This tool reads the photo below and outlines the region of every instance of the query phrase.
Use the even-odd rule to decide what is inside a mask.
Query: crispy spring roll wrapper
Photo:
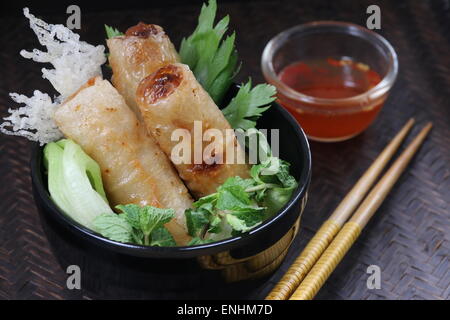
[[[153,135],[160,147],[173,162],[180,176],[185,182],[192,194],[197,198],[216,192],[217,187],[224,183],[227,178],[237,176],[244,178],[249,177],[249,166],[245,163],[245,152],[239,143],[227,120],[211,98],[198,82],[187,65],[177,63],[165,66],[141,81],[136,94],[137,102],[147,128]],[[208,129],[217,129],[221,131],[224,137],[221,142],[221,147],[211,152],[211,156],[207,160],[208,154],[200,154],[200,161],[195,161],[194,121],[200,121],[203,133]],[[178,164],[174,160],[172,152],[181,139],[172,141],[172,133],[177,129],[184,129],[189,131],[191,136],[191,162]],[[226,161],[227,155],[226,150],[232,150],[233,152],[232,162]],[[216,139],[202,142],[200,137],[203,150]],[[225,133],[225,129],[230,129],[231,135]],[[239,165],[237,154],[242,157]],[[223,159],[217,162],[216,159]]]
[[[157,145],[154,140],[127,105],[123,98],[109,82],[98,77],[90,80],[56,110],[54,118],[58,126],[65,136],[73,140],[80,145],[87,154],[97,161],[102,171],[102,177],[106,192],[111,205],[126,204],[150,205],[165,208],[171,208],[175,210],[175,217],[166,226],[180,245],[186,244],[190,239],[187,233],[184,214],[185,209],[191,207],[192,199],[185,186],[178,176],[168,158]]]
[[[128,106],[140,117],[139,110],[135,101],[136,90],[139,83],[143,78],[159,69],[161,67],[168,64],[177,62],[180,60],[177,52],[173,44],[160,26],[149,24],[140,23],[137,25],[129,28],[124,35],[108,39],[107,42],[110,54],[108,59],[113,71],[112,82],[115,87],[124,98]]]

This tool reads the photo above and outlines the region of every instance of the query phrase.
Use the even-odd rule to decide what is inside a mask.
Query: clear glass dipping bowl
[[[310,139],[327,142],[341,141],[351,138],[365,130],[375,119],[381,109],[396,78],[398,70],[398,59],[395,51],[388,41],[378,34],[360,26],[350,23],[330,21],[319,21],[296,26],[284,31],[277,35],[266,45],[262,57],[262,70],[267,82],[275,86],[278,92],[278,102],[289,111],[298,121]],[[366,91],[353,96],[341,98],[321,98],[304,94],[295,90],[280,80],[279,74],[286,67],[300,61],[325,61],[330,58],[339,61],[343,61],[347,59],[375,71],[380,77],[381,81]]]

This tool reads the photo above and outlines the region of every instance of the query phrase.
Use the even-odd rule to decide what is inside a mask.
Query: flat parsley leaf
[[[232,128],[236,129],[240,128],[246,130],[256,127],[256,121],[261,115],[265,111],[270,107],[270,103],[275,100],[276,90],[274,86],[267,84],[260,84],[251,89],[251,79],[246,84],[242,84],[236,96],[231,101],[222,111]]]
[[[264,218],[264,207],[258,207],[256,203],[251,199],[250,193],[245,190],[255,185],[254,179],[243,179],[237,176],[228,178],[218,189],[216,193],[207,196],[199,199],[194,205],[194,209],[189,209],[185,212],[188,229],[190,235],[203,241],[207,232],[209,236],[216,234],[215,238],[220,239],[220,237],[230,233],[229,227],[223,228],[224,221],[231,227],[232,231],[239,233],[245,232],[261,222]]]
[[[237,61],[237,53],[235,49],[235,34],[222,39],[228,28],[229,20],[227,15],[214,26],[214,21],[216,16],[217,4],[215,0],[210,0],[208,5],[203,4],[198,20],[198,25],[192,34],[187,38],[183,38],[179,52],[182,63],[187,64],[193,72],[201,85],[218,105],[231,85],[232,81],[238,70]]]
[[[277,158],[271,157],[264,164],[254,165],[251,170],[251,176],[257,183],[260,189],[256,191],[256,198],[257,202],[262,204],[266,209],[266,215],[269,216],[273,215],[281,209],[291,197],[293,192],[297,187],[297,182],[293,176],[289,172],[290,163]],[[272,174],[265,174],[264,170],[268,168],[274,160],[272,159],[276,159],[278,168],[276,172]]]
[[[118,36],[120,36],[125,35],[117,29],[113,27],[109,26],[105,24],[105,28],[106,34],[108,39]]]

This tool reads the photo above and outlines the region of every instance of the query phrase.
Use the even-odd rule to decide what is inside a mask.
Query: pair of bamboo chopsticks
[[[270,300],[306,300],[313,299],[322,286],[350,248],[381,204],[422,143],[432,127],[432,123],[428,123],[413,140],[392,165],[363,201],[364,197],[401,144],[414,123],[414,119],[410,119],[400,131],[386,147],[341,202],[329,218],[321,227],[283,277],[265,299]],[[356,212],[349,218],[356,208]]]

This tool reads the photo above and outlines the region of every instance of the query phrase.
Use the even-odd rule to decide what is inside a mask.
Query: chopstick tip
[[[413,117],[412,117],[406,122],[405,127],[406,128],[408,128],[408,130],[413,126],[415,122],[415,118]]]
[[[429,135],[428,134],[431,130],[433,126],[433,124],[431,121],[429,122],[423,127],[422,131],[423,131],[425,135]]]

